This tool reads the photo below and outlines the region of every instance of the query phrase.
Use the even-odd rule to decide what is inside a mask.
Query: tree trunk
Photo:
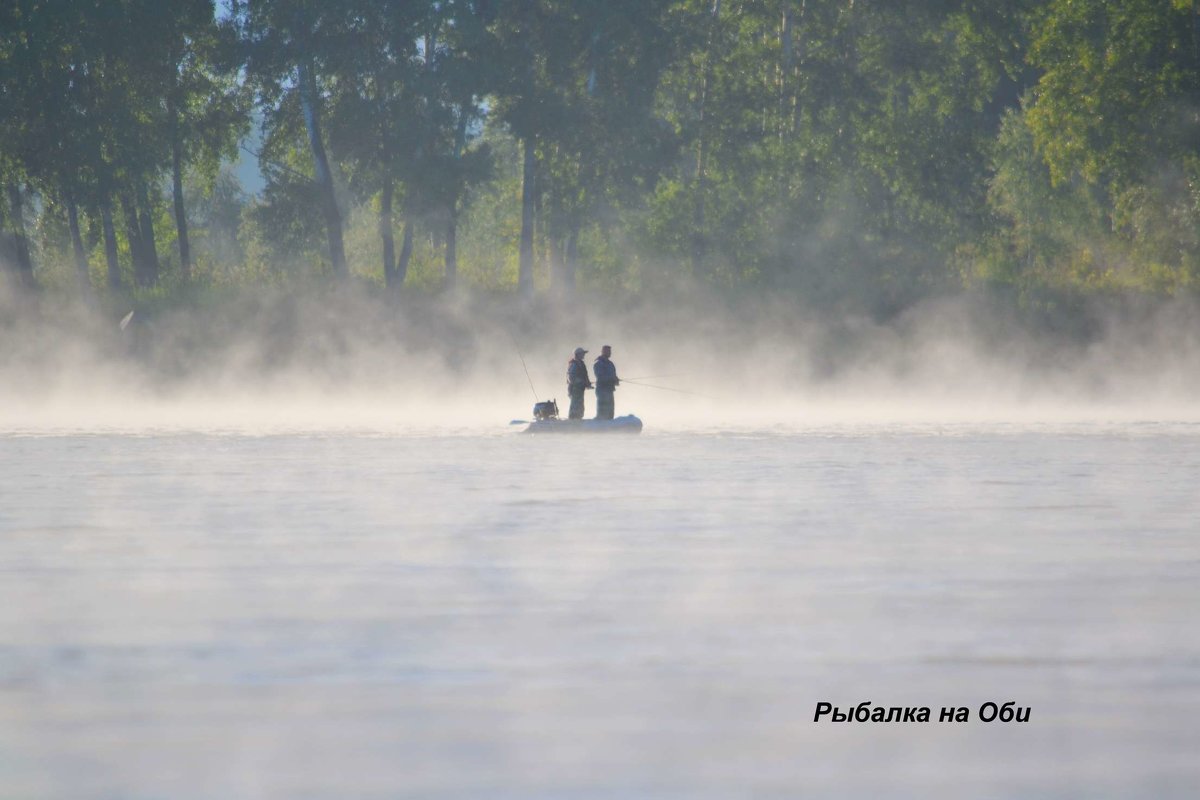
[[[708,91],[712,78],[713,49],[717,23],[720,15],[721,0],[714,0],[710,16],[710,26],[708,34],[702,71],[698,113],[698,132],[696,170],[694,192],[693,221],[691,256],[693,273],[698,275],[707,273],[707,259],[708,239],[705,233],[706,217],[706,179],[708,152],[708,140],[706,136]]]
[[[805,68],[807,47],[801,30],[801,37],[798,42],[793,42],[794,51],[793,64],[789,78],[788,96],[789,95],[790,122],[787,129],[788,136],[794,138],[800,127],[802,107],[800,89],[800,76]],[[798,17],[793,22],[793,28],[797,29],[803,26],[807,10],[807,3],[802,0]]]
[[[146,261],[141,231],[138,223],[134,201],[128,194],[123,194],[120,203],[123,213],[134,276],[134,285],[143,287],[147,272]]]
[[[345,257],[340,214],[335,197],[332,175],[322,137],[317,106],[318,101],[316,82],[310,66],[302,62],[299,66],[299,95],[307,133],[313,158],[317,185],[320,195],[320,202],[326,225],[332,270],[336,278],[343,279],[348,275]]]
[[[563,264],[565,249],[565,239],[553,239],[547,231],[543,237],[543,247],[540,251],[542,261],[546,266],[552,292],[561,294],[563,289],[562,283],[563,279]]]
[[[69,230],[71,240],[77,280],[81,289],[86,292],[90,290],[89,264],[79,228],[78,209],[73,197],[67,192],[65,199],[67,210]]]
[[[533,187],[533,196],[534,200],[533,209],[533,272],[535,276],[540,273],[546,274],[552,278],[554,268],[553,261],[554,257],[553,250],[554,245],[547,224],[547,216],[544,212],[544,199],[543,185],[544,177],[539,170],[535,169]]]
[[[465,194],[461,180],[457,185],[457,193],[450,201],[448,205],[445,258],[445,284],[447,289],[455,289],[457,282],[457,229],[459,210],[459,196]],[[466,144],[468,117],[468,102],[460,103],[455,139],[454,157],[456,163],[460,161]]]
[[[33,265],[24,224],[23,198],[21,188],[18,182],[14,181],[8,184],[7,188],[9,199],[12,231],[16,253],[18,277],[22,285],[29,286],[34,286]]]
[[[791,84],[794,65],[793,18],[790,0],[785,0],[783,5],[781,25],[780,42],[781,55],[780,64],[780,74],[778,90],[778,124],[779,128],[778,133],[780,140],[784,138],[789,126],[788,122],[792,116],[789,107],[789,88]]]
[[[1192,60],[1194,64],[1200,59],[1200,0],[1193,0],[1192,5],[1191,45],[1192,47]]]
[[[6,218],[3,213],[4,208],[0,207],[0,271],[11,271],[15,278],[17,274],[15,259],[15,238],[12,234]],[[4,282],[0,280],[0,287]]]
[[[393,292],[399,292],[402,287],[406,277],[413,249],[413,222],[411,218],[406,219],[402,237],[402,246],[395,272],[396,278]]]
[[[524,138],[524,152],[522,202],[522,219],[519,252],[518,293],[525,297],[531,297],[533,292],[534,222],[536,171],[536,162],[535,139],[531,134]]]
[[[382,189],[379,220],[379,231],[382,241],[382,256],[385,285],[389,290],[393,289],[396,278],[396,264],[395,247],[393,231],[393,207],[394,185],[393,180],[389,177],[384,180]]]
[[[458,205],[456,201],[451,201],[448,208],[445,248],[445,288],[452,290],[456,287],[457,279],[457,237]]]
[[[100,208],[105,248],[105,253],[107,269],[107,282],[110,289],[115,290],[119,289],[121,284],[120,268],[117,243],[112,216],[111,200],[106,194],[102,199]]]
[[[691,244],[691,258],[693,273],[698,276],[707,273],[707,257],[708,243],[705,231],[706,219],[705,197],[706,189],[706,181],[704,175],[704,166],[706,162],[706,150],[702,133],[699,145],[698,167],[695,181]]]
[[[138,219],[144,259],[144,279],[139,283],[143,286],[154,286],[157,282],[161,271],[156,246],[156,237],[154,229],[148,192],[144,184],[138,184]]]
[[[181,277],[185,283],[191,281],[191,266],[190,249],[183,191],[183,147],[179,129],[178,110],[173,101],[168,98],[168,112],[170,116],[172,143],[172,183],[174,210],[180,259]]]
[[[563,274],[562,286],[564,295],[568,297],[574,294],[576,283],[576,275],[578,256],[577,247],[578,243],[579,229],[577,224],[573,224],[566,241],[563,267],[562,276]]]

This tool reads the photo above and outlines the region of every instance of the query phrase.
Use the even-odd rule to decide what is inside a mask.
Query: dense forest
[[[453,290],[499,295],[641,294],[688,283],[731,295],[770,294],[819,308],[853,308],[883,315],[935,294],[984,285],[1024,299],[1048,292],[1169,296],[1193,293],[1200,267],[1200,0],[221,0],[5,0],[0,6],[0,258],[8,283],[32,290],[149,303],[263,286],[361,285],[382,298],[422,298]],[[263,186],[243,186],[233,166],[252,152]]]

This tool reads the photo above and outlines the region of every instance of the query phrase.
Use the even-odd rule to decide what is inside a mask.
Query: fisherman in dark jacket
[[[594,362],[594,372],[596,380],[595,388],[597,403],[596,419],[605,420],[612,420],[614,416],[614,392],[620,381],[617,375],[615,364],[610,360],[611,352],[611,345],[603,345],[601,354]]]
[[[577,347],[574,352],[574,357],[568,364],[567,376],[568,384],[567,390],[570,399],[569,420],[582,419],[584,415],[584,391],[593,388],[583,356],[588,352],[581,347]]]

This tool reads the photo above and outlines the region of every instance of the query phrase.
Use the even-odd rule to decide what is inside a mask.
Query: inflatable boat
[[[592,419],[574,420],[554,418],[535,419],[524,429],[524,433],[578,433],[620,433],[639,434],[643,427],[643,422],[635,415],[625,415],[610,420]]]
[[[643,425],[641,420],[633,415],[620,416],[610,420],[596,419],[560,419],[556,400],[536,402],[533,408],[533,421],[528,423],[523,432],[528,433],[629,433],[636,434],[641,432]],[[513,420],[511,424],[526,424],[525,420]]]

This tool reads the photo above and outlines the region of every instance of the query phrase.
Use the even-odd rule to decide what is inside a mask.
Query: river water
[[[522,437],[512,429],[245,432],[12,430],[0,435],[0,796],[7,798],[511,798],[948,797],[1195,797],[1200,781],[1200,424],[826,425],[810,428],[683,429],[631,437]],[[931,723],[813,723],[815,705],[930,706]],[[981,722],[977,710],[990,700],[1031,709],[1027,723]],[[937,723],[942,706],[970,707],[970,722]]]

